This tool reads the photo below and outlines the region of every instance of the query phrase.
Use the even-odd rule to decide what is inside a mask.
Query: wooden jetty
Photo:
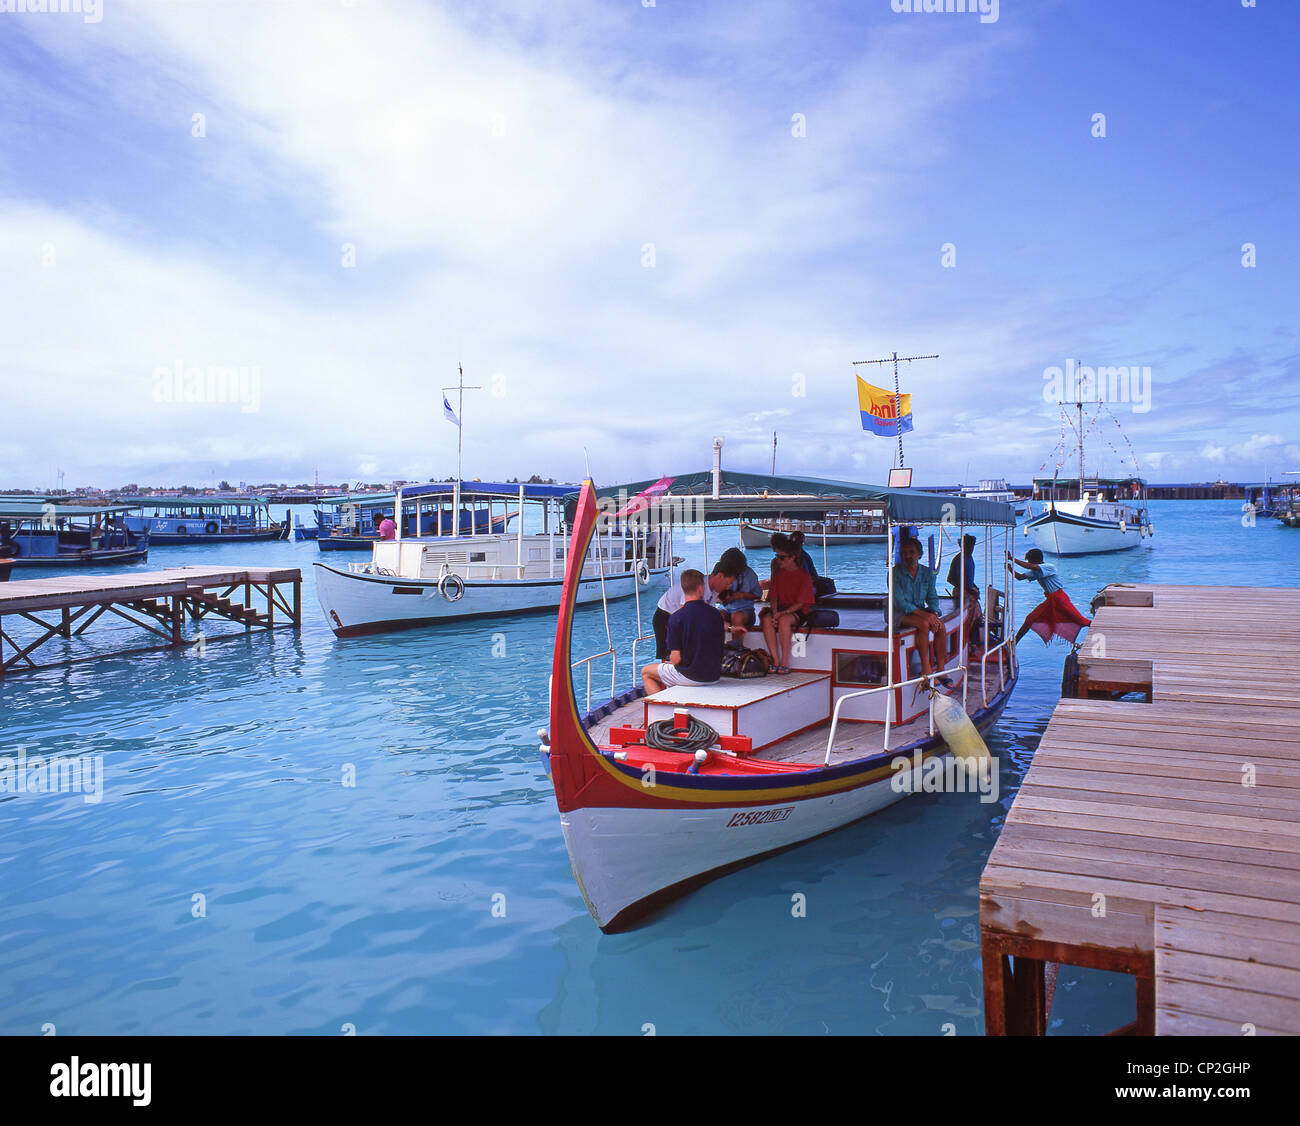
[[[218,640],[252,631],[301,626],[301,570],[282,569],[185,566],[156,571],[83,576],[73,575],[8,582],[0,586],[0,676],[96,658]],[[156,643],[38,664],[33,654],[58,638],[69,640],[81,637],[92,624],[107,612],[164,640]],[[243,625],[243,632],[206,635],[203,622],[212,617]],[[39,629],[17,641],[5,619],[22,618]],[[186,621],[198,626],[197,636],[185,636]]]
[[[980,881],[986,1033],[1045,1034],[1057,963],[1128,973],[1137,979],[1137,1020],[1117,1032],[1144,1034],[1300,1034],[1300,665],[1300,593],[1296,589],[1115,585],[1107,587],[1079,655],[1078,698],[1062,699],[1050,721]]]

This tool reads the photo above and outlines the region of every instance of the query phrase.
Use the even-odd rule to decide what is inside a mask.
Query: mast
[[[898,468],[904,468],[901,421],[901,397],[898,366],[900,362],[911,362],[916,360],[933,359],[939,358],[938,354],[925,356],[901,357],[894,351],[891,357],[880,359],[864,361],[855,361],[854,366],[877,364],[893,363],[895,388],[894,399],[896,434],[898,438]]]
[[[777,444],[777,433],[775,430],[773,434],[772,453],[771,475],[775,477],[775,468]]]
[[[458,401],[456,423],[458,431],[458,458],[456,482],[453,492],[453,536],[459,536],[460,491],[463,472],[462,466],[463,444],[463,392],[467,389],[483,389],[479,386],[471,386],[467,388],[463,381],[463,365],[458,360],[458,384],[454,387],[445,387],[441,389],[445,392],[454,389],[458,390]]]

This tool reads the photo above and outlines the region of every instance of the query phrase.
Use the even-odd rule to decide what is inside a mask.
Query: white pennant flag
[[[458,427],[460,426],[460,422],[456,414],[452,408],[445,394],[444,395],[443,403],[444,415],[446,419]]]

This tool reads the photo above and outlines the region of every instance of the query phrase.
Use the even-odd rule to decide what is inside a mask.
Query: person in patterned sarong
[[[1071,643],[1075,642],[1079,631],[1091,624],[1070,601],[1053,565],[1044,563],[1042,552],[1036,548],[1028,550],[1024,560],[1014,559],[1014,563],[1025,568],[1028,573],[1015,573],[1016,580],[1038,581],[1046,594],[1044,600],[1027,615],[1015,638],[1017,644],[1029,630],[1033,630],[1048,644],[1055,635]]]

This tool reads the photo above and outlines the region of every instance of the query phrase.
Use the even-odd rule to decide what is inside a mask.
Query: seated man
[[[667,660],[671,651],[668,644],[667,629],[671,616],[682,607],[686,597],[680,582],[669,588],[659,600],[652,618],[652,628],[656,641],[656,656],[660,662]],[[702,597],[706,603],[712,604],[716,597],[731,587],[739,572],[731,567],[725,554],[708,578]]]
[[[744,553],[734,550],[725,553],[719,561],[717,570],[729,569],[737,574],[724,590],[717,594],[716,602],[723,615],[728,631],[737,639],[742,638],[755,623],[755,603],[763,598],[763,593],[757,574],[749,567]]]
[[[396,524],[393,518],[386,514],[382,514],[383,518],[377,524],[378,533],[380,540],[394,540],[396,537]],[[381,514],[376,513],[376,518]]]
[[[942,671],[946,652],[946,629],[938,612],[939,605],[934,572],[928,567],[921,567],[922,545],[914,538],[902,539],[901,552],[903,562],[892,567],[894,630],[915,629],[923,676],[929,677],[936,671]]]
[[[691,569],[682,572],[681,583],[684,599],[682,606],[670,616],[667,626],[667,642],[671,653],[666,662],[648,664],[642,670],[642,679],[646,694],[651,695],[668,687],[679,685],[696,686],[716,683],[721,677],[724,637],[723,622],[718,612],[704,601],[705,577],[700,571]]]
[[[761,622],[765,640],[774,663],[773,672],[779,675],[791,673],[789,662],[792,654],[794,628],[815,603],[812,579],[803,567],[793,544],[783,537],[777,548],[772,576],[767,589],[769,607],[762,612]]]

